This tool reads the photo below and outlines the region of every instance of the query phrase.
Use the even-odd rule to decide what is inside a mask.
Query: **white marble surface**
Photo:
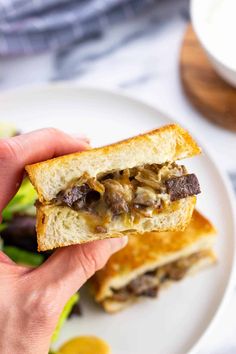
[[[153,13],[137,19],[128,25],[132,28],[130,39],[115,47],[111,51],[111,44],[119,43],[126,26],[113,29],[104,39],[79,47],[74,47],[70,51],[58,54],[44,54],[33,57],[8,59],[0,60],[0,89],[4,90],[27,85],[62,79],[69,79],[78,84],[84,84],[112,88],[119,88],[154,105],[183,124],[199,137],[209,147],[220,163],[221,168],[232,173],[236,172],[235,152],[236,148],[236,135],[211,124],[192,108],[182,91],[179,76],[178,63],[179,53],[182,37],[187,24],[181,8],[179,13],[157,27],[155,22],[160,20],[157,14]],[[200,350],[199,354],[236,354],[236,283],[235,279],[235,287],[228,306],[208,340]],[[103,54],[91,56],[91,48]]]

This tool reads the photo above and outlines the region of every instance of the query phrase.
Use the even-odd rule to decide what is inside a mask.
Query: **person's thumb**
[[[1,251],[0,252],[0,265],[1,263],[4,264],[13,264],[13,263],[10,258]]]
[[[57,292],[61,292],[60,296],[63,301],[65,301],[77,291],[95,272],[103,267],[111,255],[124,247],[127,243],[127,237],[123,237],[121,238],[115,238],[97,241],[80,245],[65,247],[58,250],[40,267],[36,270],[38,274],[39,279],[43,279],[44,287],[52,286]]]

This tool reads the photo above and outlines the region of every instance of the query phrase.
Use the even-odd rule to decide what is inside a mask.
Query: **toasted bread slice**
[[[123,301],[118,301],[113,298],[113,294],[118,290],[126,287],[133,281],[139,277],[154,270],[159,269],[171,264],[175,267],[177,262],[192,257],[186,274],[192,274],[216,261],[216,256],[212,250],[216,237],[216,230],[209,220],[195,210],[190,223],[186,229],[181,232],[152,232],[141,235],[134,234],[130,234],[128,245],[123,249],[112,256],[103,269],[97,272],[91,281],[94,295],[97,302],[101,303],[107,312],[115,312],[126,307],[133,302],[141,298],[132,294]],[[167,277],[163,283],[158,283],[159,289],[174,282],[175,280]]]

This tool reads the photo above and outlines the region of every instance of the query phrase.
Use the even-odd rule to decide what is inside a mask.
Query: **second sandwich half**
[[[216,257],[213,247],[216,240],[216,231],[212,223],[195,209],[190,223],[184,231],[159,233],[161,232],[152,232],[142,235],[130,234],[128,245],[111,257],[103,269],[97,272],[91,281],[94,296],[96,301],[102,305],[106,312],[113,313],[122,310],[138,300],[146,298],[155,298],[161,290],[172,283],[180,281],[187,276],[192,274],[215,263]]]

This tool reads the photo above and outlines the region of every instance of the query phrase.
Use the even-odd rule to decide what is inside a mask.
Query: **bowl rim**
[[[197,18],[196,14],[195,9],[197,2],[199,5],[199,0],[190,0],[190,12],[191,22],[195,33],[201,45],[206,52],[208,56],[220,66],[222,66],[224,70],[228,70],[232,73],[236,74],[236,68],[233,67],[227,63],[222,58],[217,56],[217,54],[213,51],[211,49],[207,43],[207,42],[203,37],[201,32],[199,29],[199,24],[201,23]],[[205,0],[205,1],[212,2],[215,0]]]

